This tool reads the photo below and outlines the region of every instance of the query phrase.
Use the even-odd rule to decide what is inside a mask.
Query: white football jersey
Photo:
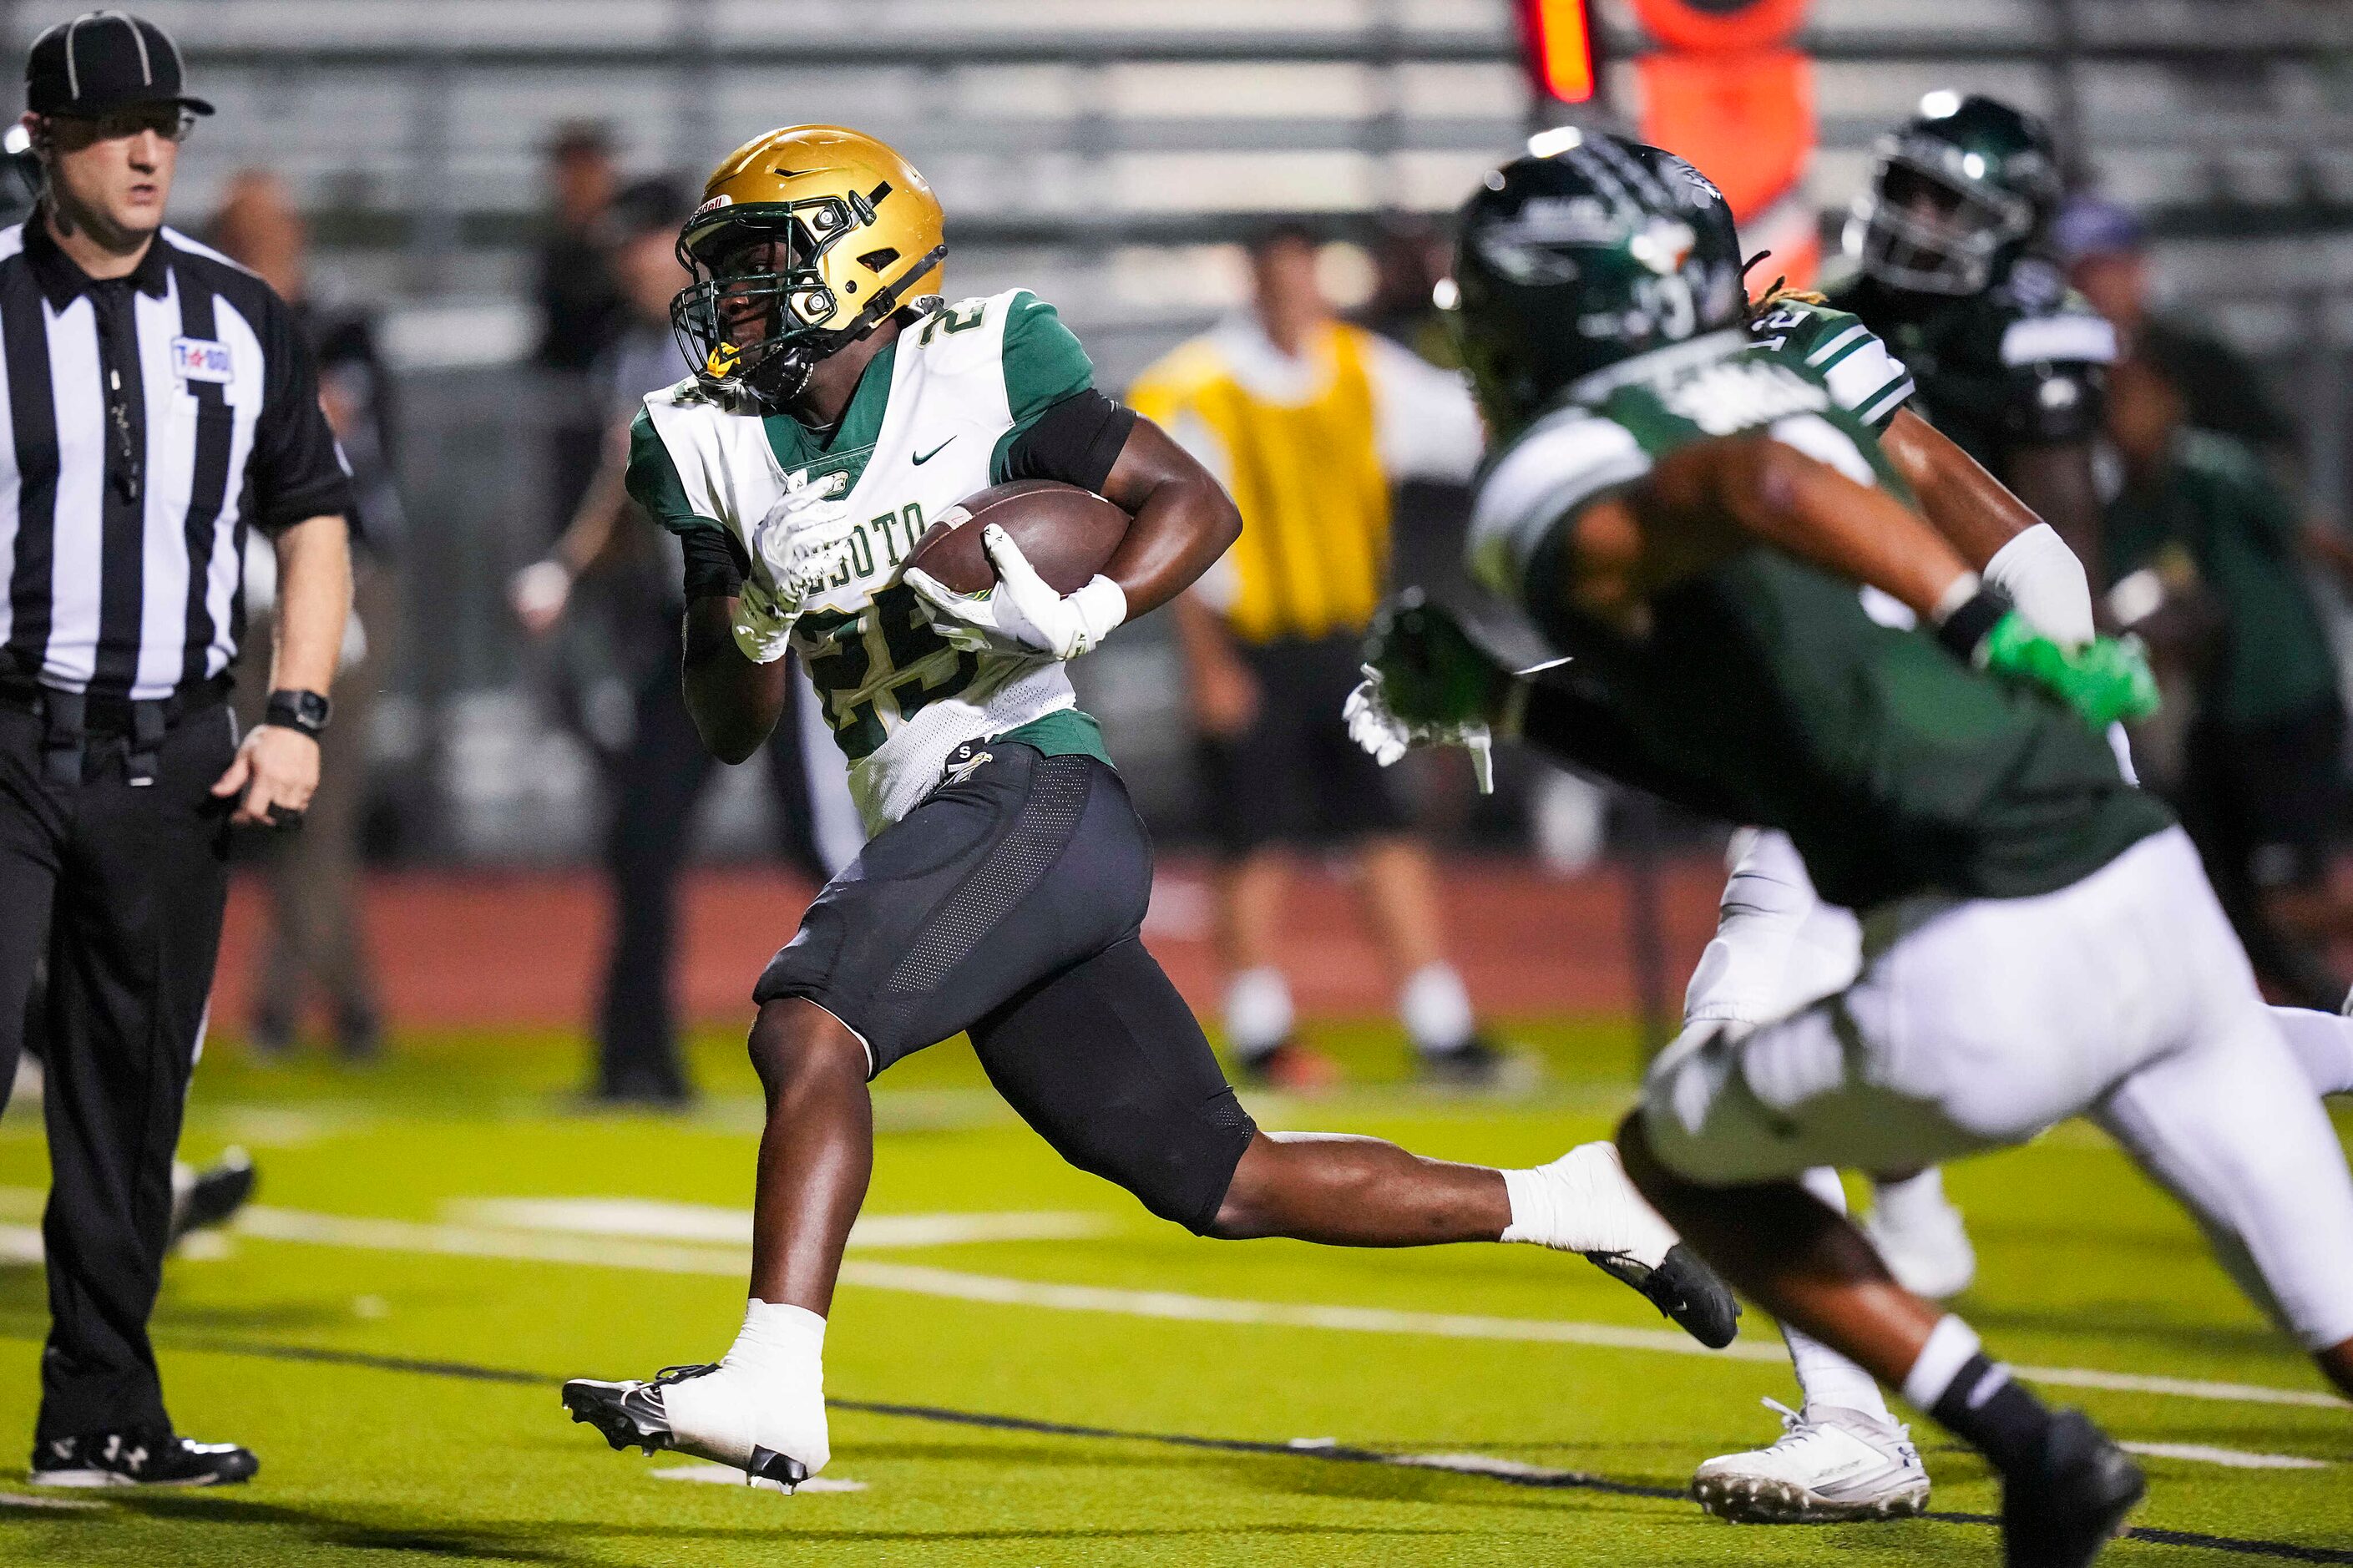
[[[843,568],[796,623],[791,638],[822,699],[829,725],[850,763],[850,784],[870,835],[907,814],[940,780],[947,757],[959,744],[1017,728],[1076,702],[1063,666],[1050,658],[968,653],[953,648],[933,627],[913,591],[898,580],[901,563],[929,525],[965,498],[1003,479],[1014,439],[1048,408],[1092,384],[1090,362],[1051,308],[1024,289],[954,303],[905,331],[873,361],[830,441],[822,441],[787,416],[733,413],[691,378],[648,396],[633,431],[629,493],[668,528],[723,527],[751,554],[751,532],[796,475],[843,485],[857,523]]]

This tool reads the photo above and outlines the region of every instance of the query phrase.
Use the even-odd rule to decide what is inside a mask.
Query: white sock
[[[1435,961],[1416,970],[1407,980],[1398,995],[1398,1015],[1415,1047],[1423,1054],[1437,1055],[1457,1051],[1468,1045],[1475,1033],[1476,1020],[1467,992],[1457,971],[1449,963]]]
[[[1899,1181],[1877,1181],[1874,1185],[1874,1212],[1883,1216],[1887,1223],[1900,1229],[1915,1224],[1932,1224],[1949,1205],[1943,1189],[1940,1168],[1931,1167],[1915,1175]]]
[[[664,1412],[680,1449],[743,1468],[749,1464],[754,1447],[765,1447],[802,1462],[813,1475],[830,1458],[822,1391],[822,1355],[826,1320],[800,1307],[751,1299],[738,1337],[713,1373],[670,1384],[662,1391]]]
[[[1499,1240],[1535,1244],[1566,1251],[1623,1253],[1654,1268],[1678,1239],[1672,1228],[1652,1210],[1624,1173],[1617,1148],[1607,1141],[1578,1146],[1548,1164],[1532,1169],[1502,1171],[1511,1207],[1511,1222]]]
[[[1924,1413],[1932,1410],[1964,1366],[1979,1352],[1982,1345],[1977,1333],[1957,1316],[1948,1314],[1939,1320],[1903,1382],[1902,1392],[1906,1399]]]
[[[1282,971],[1271,965],[1262,965],[1238,972],[1228,984],[1225,1000],[1225,1023],[1229,1047],[1236,1055],[1247,1058],[1263,1055],[1282,1043],[1292,1032],[1295,1015],[1291,993]]]
[[[1877,1380],[1852,1361],[1796,1328],[1784,1324],[1782,1329],[1803,1398],[1803,1406],[1810,1414],[1818,1406],[1832,1406],[1859,1412],[1878,1421],[1893,1423]],[[1808,1191],[1841,1215],[1848,1213],[1847,1198],[1837,1171],[1824,1166],[1806,1171],[1799,1180]]]
[[[2270,1008],[2272,1017],[2316,1094],[2326,1096],[2353,1092],[2353,1019],[2308,1009],[2287,1007]]]

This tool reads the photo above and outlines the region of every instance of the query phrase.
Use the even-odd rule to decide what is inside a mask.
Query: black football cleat
[[[1671,1247],[1656,1268],[1648,1268],[1631,1255],[1620,1252],[1584,1252],[1588,1261],[1637,1291],[1699,1342],[1712,1349],[1723,1349],[1736,1339],[1742,1307],[1721,1279],[1687,1247],[1679,1242]]]
[[[660,1394],[664,1387],[718,1370],[713,1363],[665,1367],[651,1382],[574,1379],[563,1384],[562,1400],[575,1422],[591,1424],[617,1452],[634,1446],[649,1456],[676,1446]],[[797,1460],[756,1446],[745,1471],[751,1483],[765,1482],[789,1493],[808,1478],[808,1469]]]
[[[2132,1459],[2077,1409],[2059,1411],[2050,1429],[2041,1463],[2030,1477],[2004,1477],[2002,1522],[2006,1563],[2010,1568],[2085,1568],[2121,1531],[2146,1491],[2145,1477]]]
[[[233,1146],[213,1165],[194,1173],[185,1184],[175,1178],[168,1245],[175,1245],[190,1232],[222,1226],[250,1198],[258,1182],[258,1172],[244,1149]]]
[[[204,1444],[165,1432],[141,1434],[108,1434],[37,1441],[27,1477],[32,1484],[57,1488],[156,1487],[198,1487],[243,1483],[258,1472],[258,1459],[249,1450],[230,1444]]]

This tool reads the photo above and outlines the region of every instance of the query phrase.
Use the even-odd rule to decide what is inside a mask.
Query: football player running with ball
[[[2051,1412],[1982,1354],[1969,1328],[1900,1288],[1861,1233],[1801,1182],[1817,1166],[1896,1170],[2020,1142],[2074,1114],[2094,1117],[2199,1215],[2228,1269],[2341,1387],[2353,1392],[2353,1179],[2181,833],[2161,804],[2126,783],[2098,731],[2154,701],[2147,668],[2126,647],[2095,640],[2071,647],[2041,635],[1918,513],[1879,442],[1810,370],[1754,352],[1736,251],[1698,243],[1712,192],[1681,162],[1599,135],[1565,136],[1491,176],[1465,210],[1458,274],[1465,357],[1498,441],[1473,511],[1473,575],[1569,663],[1564,675],[1531,683],[1499,671],[1434,611],[1393,627],[1358,717],[1396,742],[1453,739],[1501,720],[1535,742],[1710,815],[1780,828],[1824,899],[1862,912],[1862,973],[1829,995],[1775,1019],[1690,1031],[1658,1059],[1620,1140],[1635,1179],[1715,1265],[1783,1321],[1849,1357],[1986,1454],[2001,1476],[2010,1563],[2088,1563],[2141,1493],[2136,1468],[2079,1414]],[[1918,629],[1874,622],[1852,587],[1875,586],[1915,613]]]
[[[821,1351],[841,1253],[868,1184],[873,1147],[869,1080],[906,1055],[965,1030],[995,1088],[1069,1162],[1125,1187],[1155,1214],[1214,1237],[1282,1237],[1366,1247],[1511,1239],[1583,1253],[1713,1346],[1731,1341],[1737,1307],[1630,1185],[1610,1143],[1587,1144],[1536,1170],[1504,1171],[1421,1159],[1379,1140],[1264,1133],[1236,1101],[1197,1022],[1138,936],[1152,881],[1149,844],[1092,718],[1078,710],[1062,664],[1190,584],[1236,538],[1240,521],[1219,485],[1158,429],[1093,390],[1089,360],[1051,308],[1024,290],[941,305],[944,214],[920,174],[881,142],[841,128],[802,125],[756,138],[720,164],[680,240],[694,279],[672,311],[696,374],[648,399],[634,433],[630,493],[681,539],[687,561],[684,693],[705,743],[732,763],[758,748],[782,707],[787,646],[800,652],[845,754],[871,838],[860,858],[825,889],[758,982],[749,1049],[768,1104],[757,1167],[751,1299],[735,1343],[719,1363],[670,1368],[649,1381],[567,1383],[564,1403],[617,1447],[679,1448],[788,1489],[828,1462]],[[991,593],[962,595],[903,563],[928,524],[981,489],[1019,479],[1063,481],[1107,498],[1134,520],[1100,574],[1068,596],[1046,585],[1002,529],[984,535],[998,579]]]

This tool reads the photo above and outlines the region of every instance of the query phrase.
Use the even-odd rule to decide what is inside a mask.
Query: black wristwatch
[[[322,735],[330,721],[332,704],[325,695],[305,689],[280,689],[270,692],[267,700],[263,722],[295,730],[316,739]]]

